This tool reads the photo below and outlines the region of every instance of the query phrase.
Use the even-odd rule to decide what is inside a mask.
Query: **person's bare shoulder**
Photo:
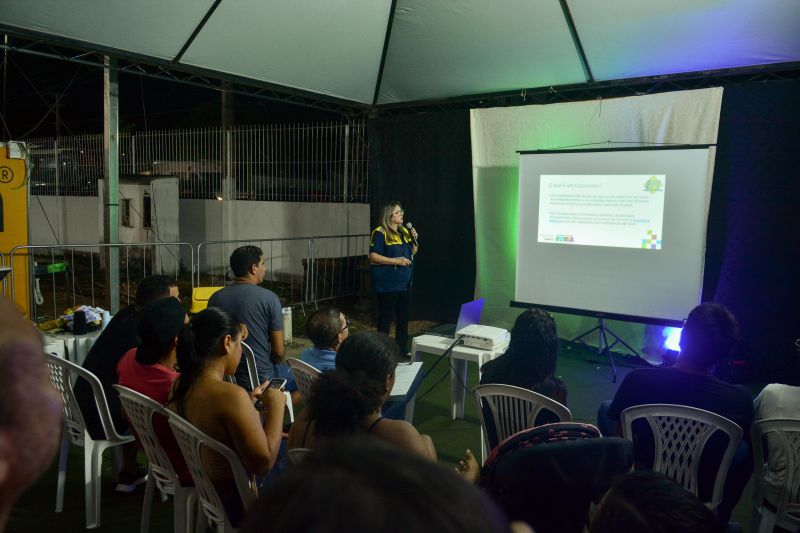
[[[210,411],[217,412],[224,416],[233,413],[238,413],[242,408],[253,404],[247,391],[241,387],[232,383],[225,381],[215,381],[208,384],[204,389],[204,398],[198,400]]]
[[[422,436],[414,426],[406,421],[389,419],[384,418],[373,429],[372,434],[377,437],[405,450],[424,456],[428,455]]]

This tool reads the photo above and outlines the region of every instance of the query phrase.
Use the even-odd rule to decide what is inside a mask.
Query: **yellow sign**
[[[12,266],[14,301],[23,313],[29,317],[29,307],[30,295],[28,282],[29,278],[29,267],[27,249],[16,253],[11,264],[10,251],[17,246],[25,246],[29,244],[27,167],[25,157],[26,150],[24,144],[15,142],[9,143],[0,143],[0,250],[2,254],[3,266]],[[12,281],[6,277],[5,295],[10,298],[12,293],[11,286]]]

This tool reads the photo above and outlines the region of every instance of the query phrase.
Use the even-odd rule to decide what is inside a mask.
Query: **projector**
[[[456,332],[456,338],[462,341],[465,346],[486,350],[495,351],[499,351],[504,350],[508,346],[510,339],[510,335],[507,330],[500,328],[489,326],[474,324],[465,327]]]

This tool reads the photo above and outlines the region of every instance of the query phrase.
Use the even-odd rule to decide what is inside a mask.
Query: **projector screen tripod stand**
[[[612,382],[616,384],[617,376],[617,372],[615,363],[611,349],[619,343],[626,347],[632,354],[641,357],[639,353],[609,328],[605,324],[603,317],[598,317],[598,325],[570,340],[571,343],[579,342],[585,346],[592,347],[583,339],[596,331],[598,332],[598,342],[597,351],[598,355],[606,355],[610,363],[612,370]],[[609,336],[613,337],[613,343],[609,344]]]

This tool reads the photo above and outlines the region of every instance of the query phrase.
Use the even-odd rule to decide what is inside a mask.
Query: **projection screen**
[[[714,149],[706,145],[641,149],[573,150],[520,152],[517,262],[514,306],[537,305],[560,311],[648,323],[677,325],[699,301],[702,287],[707,219],[711,188]]]

